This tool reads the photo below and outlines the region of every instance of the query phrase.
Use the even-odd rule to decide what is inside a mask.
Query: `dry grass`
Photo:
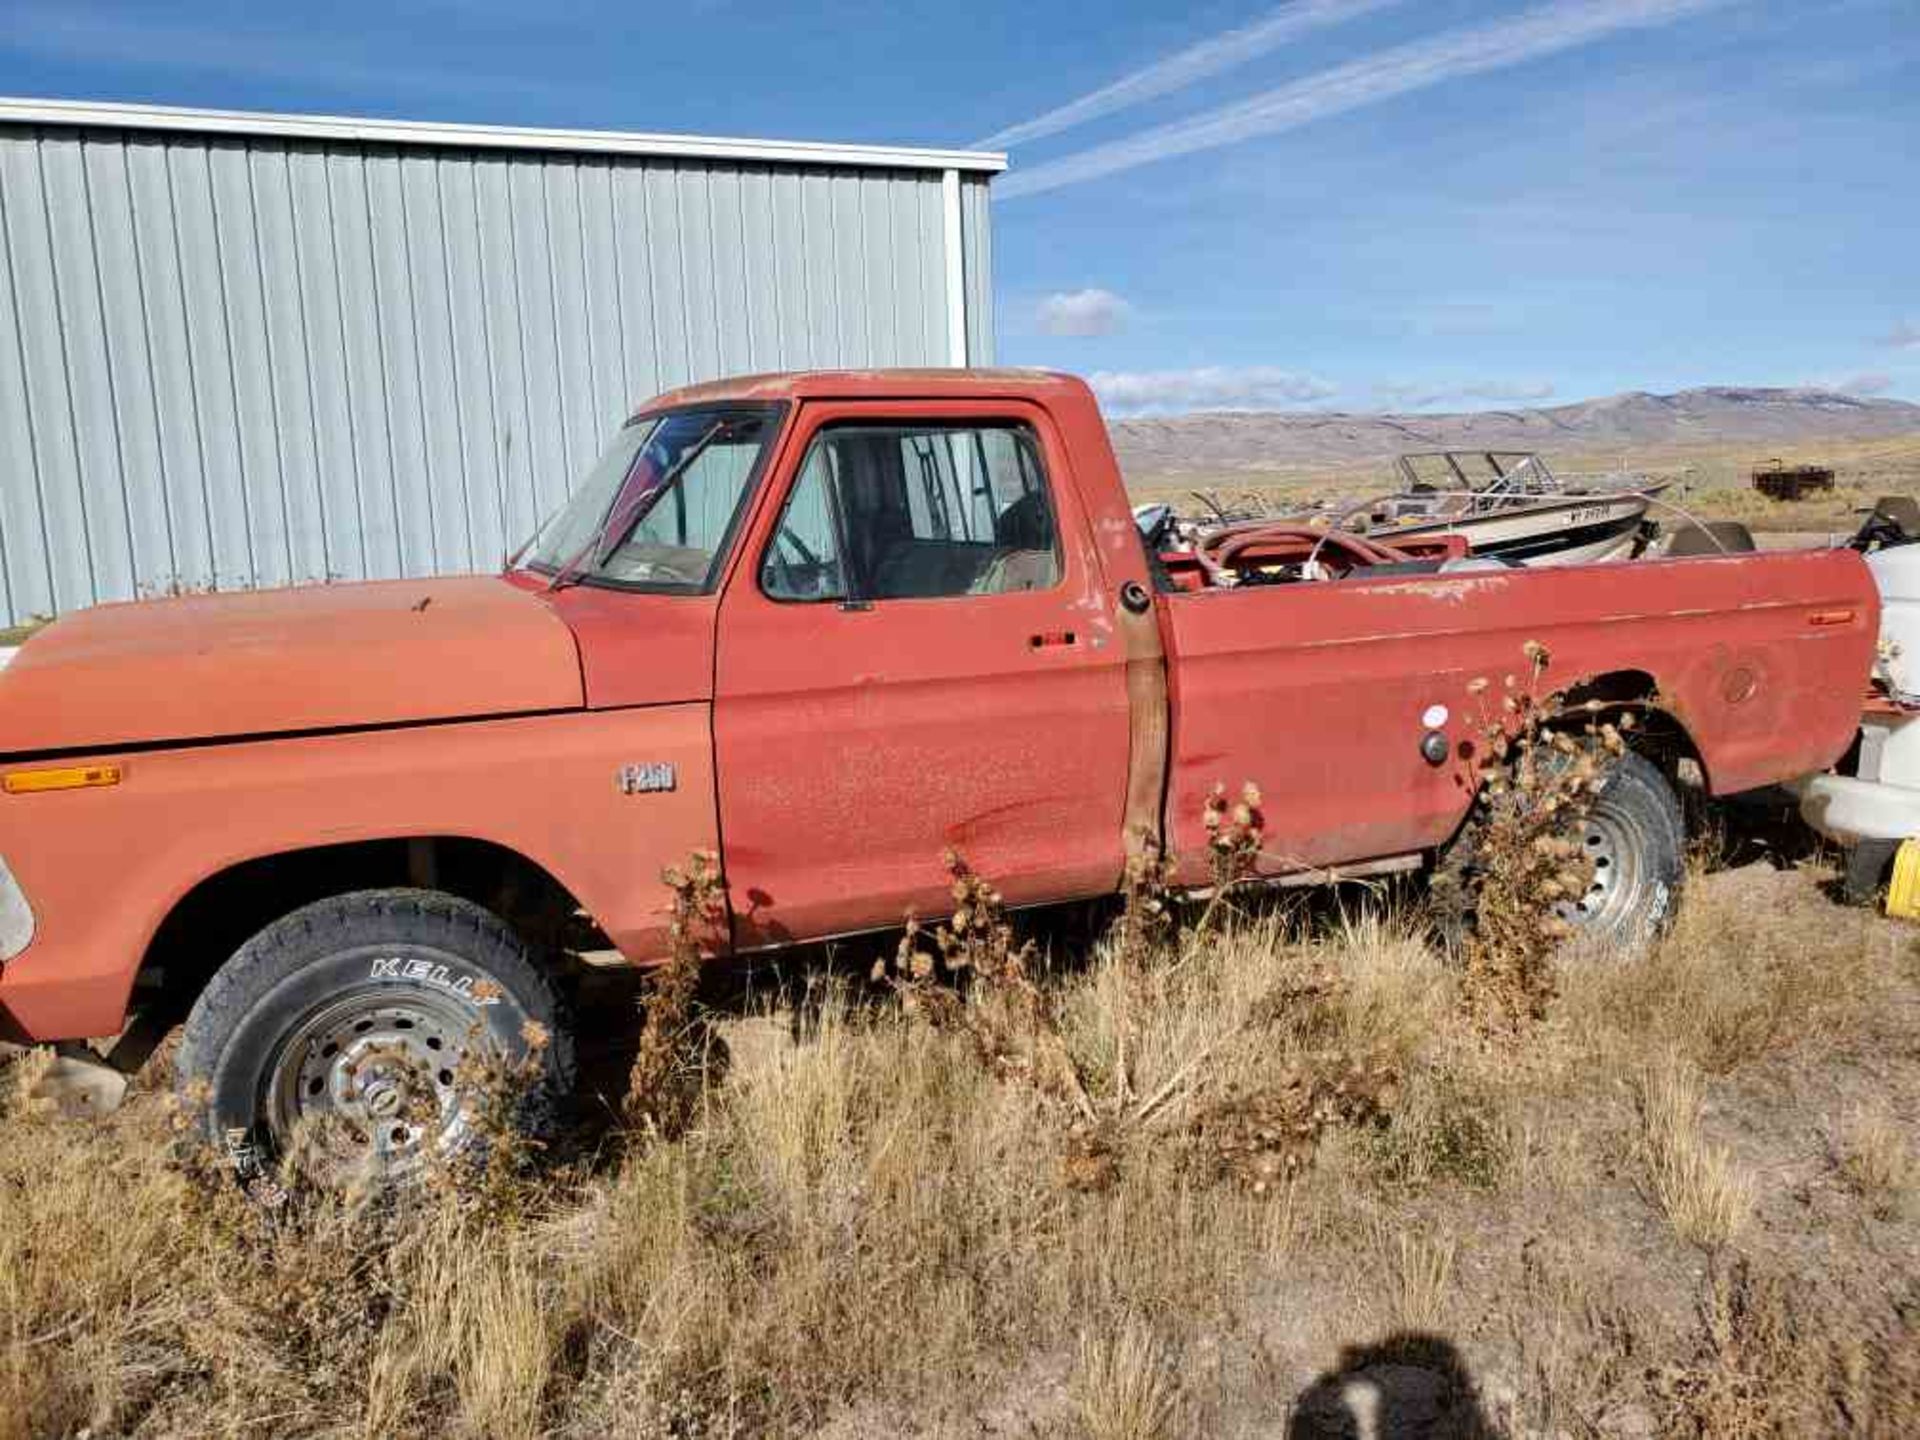
[[[1638,1090],[1644,1157],[1653,1195],[1677,1235],[1685,1241],[1714,1250],[1736,1239],[1751,1219],[1754,1201],[1752,1181],[1733,1162],[1727,1150],[1706,1140],[1702,1126],[1702,1094],[1697,1078],[1679,1061],[1654,1064],[1640,1078]]]
[[[1449,1309],[1457,1247],[1453,1240],[1444,1236],[1424,1236],[1401,1230],[1395,1234],[1387,1258],[1389,1314],[1394,1329],[1409,1332],[1434,1332],[1440,1329]]]
[[[1902,1214],[1911,1205],[1920,1176],[1920,1161],[1916,1161],[1909,1135],[1910,1126],[1894,1113],[1893,1109],[1882,1099],[1852,1108],[1839,1131],[1839,1156],[1841,1173],[1850,1188],[1865,1201],[1877,1217],[1888,1220]]]
[[[1130,1317],[1109,1334],[1081,1339],[1069,1391],[1087,1440],[1155,1440],[1174,1432],[1179,1406],[1179,1386],[1176,1372],[1165,1347],[1145,1323]]]
[[[1704,880],[1656,960],[1565,976],[1540,1025],[1494,1041],[1467,1011],[1457,973],[1408,917],[1362,902],[1319,915],[1225,907],[1200,943],[1153,926],[1060,973],[1030,950],[1018,973],[1040,999],[977,980],[947,1000],[983,1016],[952,1024],[823,979],[803,1002],[724,1021],[734,1062],[676,1126],[646,1129],[599,1167],[497,1177],[517,1203],[477,1205],[448,1196],[396,1211],[301,1198],[267,1213],[178,1164],[168,1109],[151,1093],[94,1127],[59,1121],[7,1084],[0,1130],[0,1440],[43,1434],[696,1435],[971,1433],[996,1414],[1013,1433],[1108,1436],[1227,1433],[1275,1423],[1276,1407],[1349,1355],[1429,1356],[1451,1331],[1495,1424],[1585,1435],[1641,1414],[1648,1433],[1784,1433],[1894,1433],[1920,1422],[1907,1300],[1920,1292],[1908,1212],[1888,1207],[1875,1254],[1850,1230],[1821,1231],[1803,1263],[1781,1219],[1753,1220],[1751,1184],[1702,1131],[1702,1106],[1736,1104],[1733,1080],[1793,1061],[1839,1067],[1911,1012],[1913,982],[1859,924],[1802,886],[1770,911],[1778,942],[1739,922],[1755,905]],[[1882,1283],[1762,1323],[1772,1299],[1693,1279],[1697,1244],[1725,1259],[1761,1252],[1787,1278],[1856,1263]],[[1912,1188],[1894,1113],[1863,1111],[1834,1140],[1843,1175],[1874,1197]],[[1068,1087],[1044,1082],[1009,1036],[1049,1024],[1095,1120]],[[1843,1107],[1748,1116],[1794,1154]],[[1920,1046],[1876,1043],[1875,1084],[1920,1082]],[[990,913],[975,964],[998,972],[1023,948]]]
[[[1862,1030],[1883,1007],[1896,976],[1870,914],[1823,905],[1780,907],[1725,887],[1682,907],[1672,932],[1653,953],[1622,965],[1594,967],[1571,977],[1564,1006],[1572,1024],[1606,1044],[1624,1070],[1654,1054],[1675,1053],[1710,1074],[1723,1075],[1776,1051],[1841,1040]]]
[[[1787,531],[1805,533],[1851,533],[1859,525],[1859,512],[1885,494],[1912,494],[1920,490],[1920,437],[1907,436],[1865,441],[1815,441],[1785,447],[1716,445],[1651,448],[1631,458],[1633,466],[1682,482],[1675,500],[1701,514],[1742,520],[1757,531]],[[1773,501],[1751,489],[1751,470],[1778,453],[1786,464],[1815,463],[1831,466],[1836,472],[1836,489],[1795,502]]]
[[[1521,1152],[1513,1090],[1488,1073],[1488,1067],[1462,1054],[1415,1071],[1389,1124],[1369,1137],[1364,1156],[1371,1176],[1382,1185],[1413,1194],[1450,1184],[1481,1191],[1495,1191],[1512,1178],[1515,1163]]]

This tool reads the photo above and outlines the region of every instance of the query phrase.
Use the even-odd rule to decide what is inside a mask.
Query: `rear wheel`
[[[1630,955],[1641,951],[1670,925],[1685,877],[1685,825],[1679,797],[1663,773],[1646,758],[1628,751],[1608,764],[1600,790],[1575,834],[1592,870],[1584,893],[1559,902],[1554,910],[1572,929],[1564,951],[1570,956]],[[1447,939],[1457,943],[1473,924],[1473,905],[1479,879],[1479,823],[1473,821],[1443,856],[1432,877],[1431,891],[1436,924]]]
[[[324,1183],[342,1184],[356,1177],[401,1184],[419,1179],[433,1155],[453,1155],[472,1142],[469,1086],[473,1064],[485,1056],[520,1062],[536,1056],[519,1109],[526,1125],[539,1129],[573,1075],[572,1045],[554,991],[517,936],[492,913],[461,899],[416,889],[345,894],[298,909],[251,938],[216,975],[188,1016],[177,1063],[183,1093],[204,1116],[207,1135],[246,1182],[266,1173],[283,1155],[297,1153],[303,1172]]]
[[[1632,953],[1643,948],[1670,924],[1685,876],[1685,827],[1679,799],[1666,777],[1648,760],[1630,752],[1615,759],[1577,835],[1592,871],[1585,894],[1560,904],[1559,913],[1573,928],[1576,947],[1594,945]]]

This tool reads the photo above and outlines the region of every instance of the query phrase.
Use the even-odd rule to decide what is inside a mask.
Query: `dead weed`
[[[1664,1404],[1666,1431],[1714,1440],[1757,1440],[1806,1435],[1905,1436],[1920,1415],[1920,1338],[1911,1309],[1875,1315],[1871,1301],[1843,1299],[1822,1283],[1808,1284],[1752,1260],[1737,1258],[1715,1269],[1701,1312],[1702,1341],[1692,1359],[1657,1370],[1654,1390]]]

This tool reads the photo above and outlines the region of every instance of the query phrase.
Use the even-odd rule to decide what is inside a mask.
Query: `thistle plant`
[[[631,1069],[623,1108],[630,1123],[649,1134],[670,1138],[686,1126],[700,1097],[703,1077],[702,1027],[695,1022],[694,1003],[701,973],[703,945],[713,940],[726,915],[724,883],[717,854],[702,850],[693,852],[684,866],[669,866],[660,877],[673,896],[669,957],[654,973],[645,1005],[645,1021]]]
[[[955,907],[949,918],[928,931],[911,915],[894,956],[876,961],[870,978],[892,986],[906,1008],[939,1026],[964,1028],[986,1068],[1002,1078],[1024,1077],[1045,1093],[1066,1100],[1089,1122],[1095,1113],[1086,1082],[1064,1039],[1053,994],[1036,983],[1031,971],[1038,952],[1030,940],[1016,944],[1002,894],[974,870],[959,852],[950,848],[942,854]],[[965,977],[983,991],[968,1005],[947,983]]]
[[[1197,946],[1210,933],[1229,892],[1255,875],[1265,833],[1265,822],[1261,792],[1256,784],[1249,780],[1243,784],[1238,799],[1230,802],[1225,782],[1216,782],[1203,806],[1203,825],[1206,832],[1211,883],[1207,905],[1195,924],[1189,944]]]
[[[1525,678],[1508,673],[1497,690],[1484,675],[1466,687],[1481,709],[1480,740],[1464,766],[1461,781],[1475,793],[1475,808],[1466,834],[1444,863],[1435,885],[1435,901],[1470,922],[1461,940],[1462,995],[1476,1022],[1489,1032],[1511,1033],[1542,1017],[1555,992],[1552,957],[1574,930],[1564,911],[1587,892],[1595,871],[1579,837],[1636,718],[1628,711],[1609,721],[1599,701],[1568,711],[1561,694],[1546,691],[1544,680],[1552,659],[1546,647],[1530,639],[1523,647]]]
[[[1239,797],[1230,803],[1225,782],[1216,782],[1204,805],[1203,824],[1206,832],[1213,883],[1216,890],[1225,890],[1252,875],[1260,852],[1265,826],[1261,793],[1257,785],[1248,780],[1242,787]]]

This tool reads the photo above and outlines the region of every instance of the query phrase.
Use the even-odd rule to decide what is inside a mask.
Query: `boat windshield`
[[[1487,498],[1558,493],[1560,487],[1540,455],[1524,452],[1470,451],[1440,451],[1405,454],[1398,458],[1397,469],[1404,489],[1409,492],[1468,492]]]

